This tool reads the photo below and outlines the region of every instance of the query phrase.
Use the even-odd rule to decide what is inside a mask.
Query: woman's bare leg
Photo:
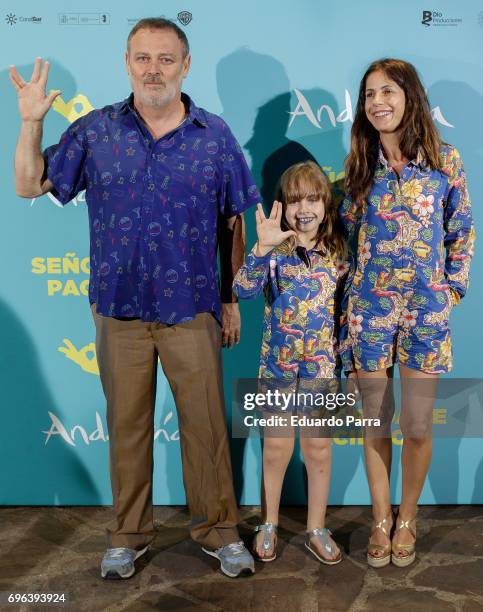
[[[380,431],[366,430],[364,437],[364,449],[366,469],[372,503],[372,509],[374,520],[380,522],[391,513],[390,486],[390,478],[392,455],[391,423],[394,412],[394,402],[392,390],[393,367],[375,372],[367,372],[358,370],[357,374],[363,405],[363,413],[365,418],[381,418],[381,427]],[[374,531],[369,541],[370,544],[387,545],[391,539],[379,529]],[[372,555],[377,556],[383,554],[376,550]],[[391,522],[385,526],[388,532],[391,527]]]
[[[413,519],[416,515],[418,501],[430,466],[432,450],[432,439],[431,435],[432,415],[438,380],[438,375],[429,374],[400,365],[402,400],[400,422],[403,437],[402,460],[402,493],[398,521],[405,521]],[[401,529],[394,533],[394,544],[410,544],[415,540],[408,529]],[[408,551],[400,551],[400,555],[405,556]]]

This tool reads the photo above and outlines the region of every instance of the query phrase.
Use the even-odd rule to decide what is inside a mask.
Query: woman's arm
[[[475,234],[471,208],[471,203],[467,188],[466,178],[461,158],[457,150],[452,148],[445,159],[444,172],[449,176],[449,190],[444,206],[444,228],[445,232],[444,245],[446,250],[445,269],[445,275],[452,292],[453,298],[456,304],[465,295],[469,282],[469,270],[474,251],[474,244]]]
[[[345,266],[346,270],[341,276],[339,281],[340,285],[338,290],[338,294],[340,302],[339,311],[338,332],[337,336],[338,342],[338,352],[344,372],[348,373],[354,370],[351,338],[349,332],[348,309],[349,297],[355,272],[355,262],[353,254],[349,251],[348,260]]]
[[[356,269],[357,263],[357,250],[358,232],[360,224],[360,216],[358,213],[357,207],[348,195],[342,201],[339,208],[339,212],[348,246],[347,270],[340,280],[341,285],[340,290],[340,310],[338,337],[338,351],[342,363],[342,367],[346,374],[354,370],[354,366],[351,339],[349,332],[349,321],[350,313],[348,312],[349,298]]]

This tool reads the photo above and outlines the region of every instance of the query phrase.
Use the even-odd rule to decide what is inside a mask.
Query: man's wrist
[[[43,118],[39,120],[27,119],[22,119],[21,123],[23,124],[21,125],[28,129],[37,129],[42,128],[43,123],[44,119]]]

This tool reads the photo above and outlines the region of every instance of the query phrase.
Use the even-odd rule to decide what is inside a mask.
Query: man
[[[72,124],[58,143],[41,153],[42,122],[59,90],[45,95],[49,65],[36,58],[31,81],[27,83],[12,65],[9,75],[18,95],[22,123],[15,158],[16,194],[30,198],[51,191],[64,205],[84,188],[89,212],[91,269],[89,297],[96,327],[96,346],[102,384],[107,401],[112,494],[116,519],[108,532],[108,547],[101,564],[102,577],[128,578],[135,573],[134,561],[144,553],[155,536],[152,517],[153,426],[157,356],[175,397],[179,419],[184,485],[192,519],[191,535],[207,553],[220,560],[222,572],[231,577],[254,572],[253,558],[239,539],[225,418],[220,360],[222,343],[229,346],[239,341],[240,315],[231,291],[231,280],[242,262],[244,250],[243,211],[257,202],[260,197],[237,142],[222,119],[197,107],[180,89],[190,67],[189,45],[184,32],[169,20],[154,18],[140,20],[129,34],[125,60],[133,92],[127,100],[93,111]],[[221,255],[223,305],[220,300],[217,263],[218,236]]]

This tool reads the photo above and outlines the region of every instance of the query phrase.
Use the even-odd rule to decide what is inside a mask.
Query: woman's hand
[[[256,227],[258,239],[256,253],[259,257],[265,255],[283,242],[290,236],[296,236],[296,232],[292,230],[282,231],[281,227],[282,209],[282,202],[274,201],[270,215],[267,219],[265,215],[262,205],[258,202],[256,213]]]

